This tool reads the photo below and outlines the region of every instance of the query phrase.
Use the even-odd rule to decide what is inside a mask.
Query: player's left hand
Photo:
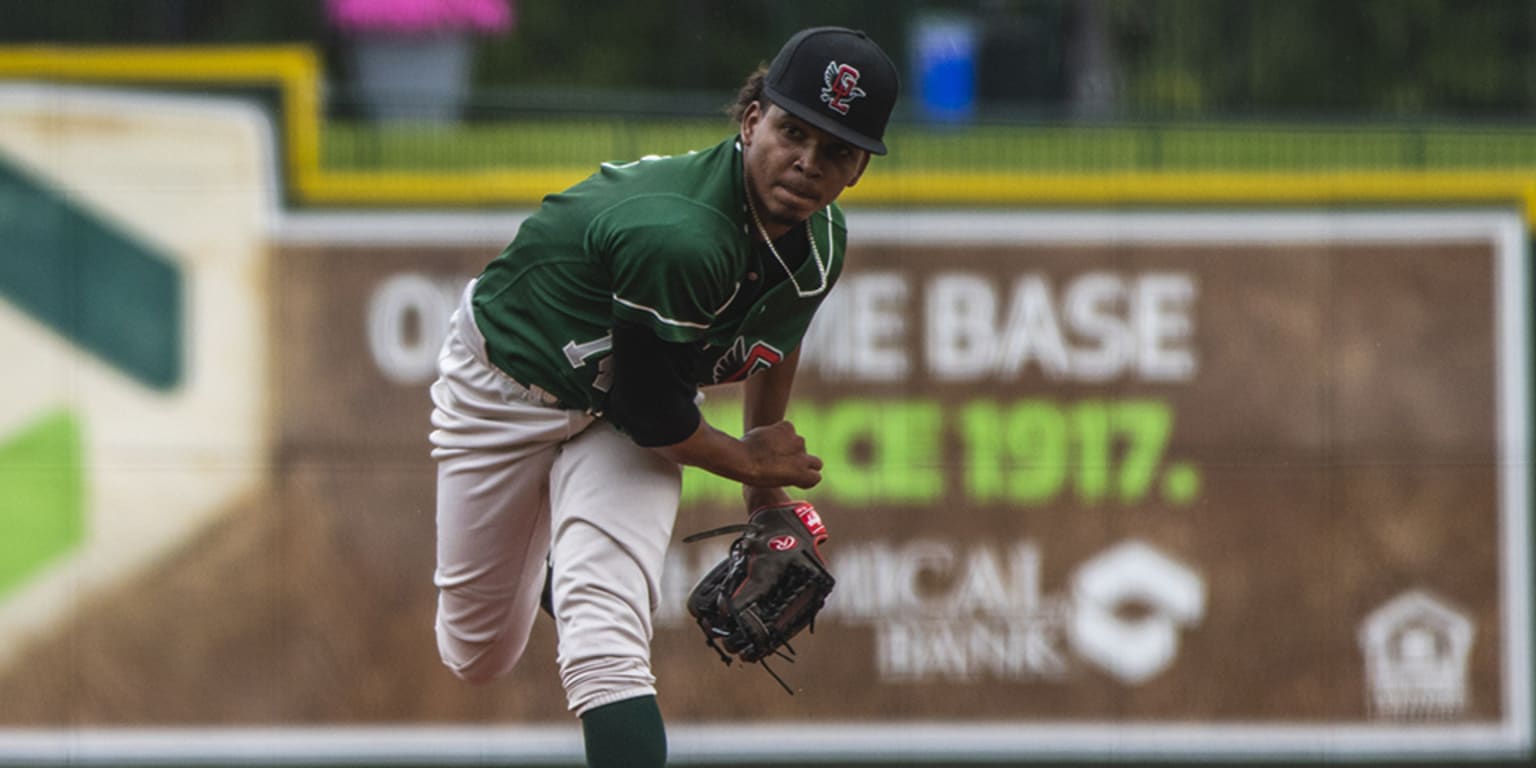
[[[704,632],[707,642],[728,665],[735,658],[748,663],[761,661],[773,654],[792,662],[794,650],[787,643],[808,626],[814,628],[814,620],[835,584],[818,549],[827,539],[827,531],[813,505],[800,500],[755,510],[746,524],[729,526],[688,536],[686,543],[728,532],[740,532],[727,557],[714,567],[694,588],[687,599],[687,608]]]

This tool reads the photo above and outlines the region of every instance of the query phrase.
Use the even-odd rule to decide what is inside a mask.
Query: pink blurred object
[[[515,0],[326,0],[327,16],[334,26],[342,31],[405,34],[427,34],[439,32],[471,32],[490,35],[508,32],[515,25]]]

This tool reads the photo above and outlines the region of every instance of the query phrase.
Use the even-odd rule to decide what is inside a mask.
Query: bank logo
[[[1070,628],[1071,643],[1078,654],[1127,684],[1140,684],[1168,668],[1175,661],[1182,629],[1195,624],[1205,615],[1206,587],[1198,573],[1141,541],[1127,541],[1091,559],[1076,570],[1072,582],[1073,613]]]
[[[1126,540],[1095,555],[1074,569],[1066,590],[1048,593],[1042,586],[1042,550],[1032,541],[966,543],[922,538],[903,542],[867,541],[842,544],[828,566],[838,577],[838,596],[821,615],[825,619],[873,630],[875,678],[885,683],[1009,681],[1066,682],[1091,667],[1129,685],[1144,684],[1176,663],[1181,637],[1204,617],[1207,585],[1198,572],[1144,541]],[[669,555],[659,624],[681,624],[687,619],[680,610],[689,587],[700,578],[715,558],[699,552],[693,562],[675,551]]]
[[[1368,615],[1359,629],[1359,640],[1365,661],[1367,693],[1372,714],[1380,718],[1407,719],[1450,719],[1466,713],[1469,701],[1468,662],[1474,638],[1474,626],[1463,612],[1424,591],[1410,590],[1387,602]]]

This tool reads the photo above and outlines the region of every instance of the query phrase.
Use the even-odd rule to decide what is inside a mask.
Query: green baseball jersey
[[[562,407],[602,412],[606,400],[611,331],[616,321],[648,326],[663,341],[689,344],[695,350],[693,382],[700,385],[737,381],[777,363],[799,345],[813,315],[842,270],[846,243],[845,220],[836,204],[817,213],[793,232],[810,234],[813,253],[787,278],[756,292],[757,270],[784,270],[772,257],[760,267],[752,249],[762,244],[747,212],[739,146],[733,138],[705,151],[602,166],[599,172],[563,192],[547,196],[538,210],[523,223],[514,239],[480,276],[473,297],[476,323],[484,336],[490,361],[520,382],[537,385],[558,397]]]

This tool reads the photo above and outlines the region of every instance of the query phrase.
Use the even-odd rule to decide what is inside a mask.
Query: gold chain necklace
[[[799,298],[807,298],[817,296],[827,289],[827,268],[822,259],[812,234],[809,219],[804,224],[811,255],[819,273],[821,285],[808,293],[800,287],[792,271],[776,249],[757,213],[753,203],[750,189],[744,189],[748,210],[759,233],[771,253],[784,270]]]

